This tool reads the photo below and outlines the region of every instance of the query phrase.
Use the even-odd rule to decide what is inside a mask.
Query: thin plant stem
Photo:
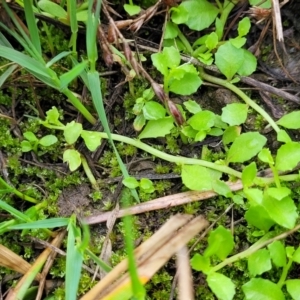
[[[258,105],[241,90],[233,84],[227,81],[210,75],[206,73],[202,67],[199,67],[199,74],[201,78],[207,81],[224,87],[232,91],[238,95],[247,104],[251,107],[264,118],[277,133],[281,130],[280,129],[276,123],[265,110]]]
[[[181,165],[187,164],[194,165],[198,165],[216,170],[233,176],[239,178],[243,175],[239,172],[227,166],[223,165],[219,165],[215,163],[210,162],[198,159],[190,158],[179,156],[174,156],[161,151],[154,148],[138,140],[115,134],[110,134],[113,140],[126,143],[136,147],[164,160],[175,163]],[[108,139],[107,133],[101,132],[99,133],[102,138]]]
[[[178,32],[178,37],[184,45],[187,51],[190,55],[193,53],[193,49],[191,45],[185,36],[178,27],[176,24],[177,34]]]
[[[63,92],[68,98],[74,107],[87,119],[90,123],[94,125],[96,122],[96,120],[86,108],[80,101],[69,89],[64,89]]]
[[[89,180],[92,185],[92,186],[95,190],[99,190],[99,187],[95,178],[87,162],[85,157],[82,154],[81,157],[81,162],[86,175],[87,175],[87,176]]]
[[[258,250],[262,248],[275,241],[283,239],[300,229],[300,224],[299,224],[292,229],[272,238],[265,240],[263,238],[259,241],[246,250],[237,254],[226,259],[221,263],[210,269],[210,272],[216,272],[222,268],[239,260],[247,257],[254,253]]]
[[[38,200],[35,199],[20,192],[16,189],[12,187],[4,181],[2,177],[0,177],[0,185],[4,186],[9,192],[11,192],[20,198],[27,201],[35,204],[38,203]]]
[[[292,265],[293,261],[293,260],[291,257],[288,261],[288,263],[283,267],[281,276],[277,284],[279,286],[280,290],[284,284],[285,281],[289,271]]]

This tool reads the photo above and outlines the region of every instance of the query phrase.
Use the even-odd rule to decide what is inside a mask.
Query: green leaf
[[[174,128],[173,118],[171,117],[167,117],[157,120],[152,120],[148,121],[143,131],[139,134],[139,139],[150,138],[163,137],[170,133],[172,128]]]
[[[279,201],[288,196],[291,194],[291,190],[289,188],[285,187],[280,187],[276,188],[274,187],[270,187],[272,188],[268,188],[266,192],[268,193],[268,195]]]
[[[59,5],[54,2],[46,0],[40,0],[38,3],[38,7],[43,11],[53,16],[58,18],[67,20],[67,12]]]
[[[171,20],[176,24],[181,24],[185,23],[188,19],[189,15],[189,12],[182,6],[176,6],[178,7],[173,7],[170,9],[171,15]]]
[[[223,134],[222,141],[224,145],[226,145],[233,142],[240,134],[241,130],[241,127],[237,126],[231,126],[226,129],[225,130]]]
[[[300,247],[298,247],[293,254],[293,261],[298,263],[299,265],[300,263]]]
[[[218,273],[212,273],[207,276],[207,281],[208,285],[213,292],[217,297],[218,299],[223,300],[232,300],[235,294],[235,286],[231,279],[222,274]]]
[[[243,57],[244,61],[243,63],[237,71],[237,73],[241,76],[247,76],[251,75],[255,70],[256,72],[257,64],[257,60],[255,56],[249,51],[245,49],[241,49],[243,52]]]
[[[0,89],[2,86],[5,82],[11,75],[15,70],[18,66],[17,64],[14,64],[12,65],[5,70],[5,72],[1,74],[0,79]]]
[[[188,188],[192,190],[204,191],[213,189],[212,188],[211,176],[208,169],[204,167],[196,165],[183,165],[182,168],[181,175],[183,184]]]
[[[205,111],[201,111],[197,113],[189,119],[187,123],[194,129],[197,130],[202,131],[210,129],[212,127],[213,127],[215,120],[215,115],[213,112],[206,110]]]
[[[39,140],[38,139],[34,133],[30,131],[26,131],[28,132],[24,132],[23,135],[27,140],[31,142],[35,142]]]
[[[131,16],[139,14],[141,10],[140,6],[135,5],[131,4],[124,4],[124,6],[123,6],[125,11]]]
[[[218,37],[216,33],[215,32],[211,32],[208,36],[205,42],[206,47],[210,50],[212,50],[216,48],[218,43]]]
[[[277,139],[279,142],[288,143],[292,141],[290,137],[285,130],[279,130],[279,132],[277,132]]]
[[[17,224],[9,227],[10,230],[27,229],[34,229],[49,228],[53,228],[67,226],[69,221],[69,219],[67,218],[51,218],[53,219],[48,219],[35,221],[27,223],[21,224]]]
[[[218,48],[218,49],[215,55],[215,63],[221,72],[225,75],[228,80],[231,80],[232,78],[237,72],[245,62],[244,57],[244,53],[243,49],[239,49],[234,46],[229,42],[227,42]]]
[[[54,144],[58,141],[57,137],[53,135],[47,135],[43,137],[39,140],[39,144],[46,147],[50,146]]]
[[[29,141],[25,140],[24,139],[21,143],[21,146],[22,152],[28,152],[32,150],[33,150],[33,146],[32,145]]]
[[[67,162],[69,166],[70,171],[75,171],[81,164],[81,158],[80,153],[76,150],[72,149],[68,149],[64,152],[63,157],[63,162]]]
[[[164,39],[172,39],[176,38],[178,34],[178,30],[177,26],[173,23],[169,21],[166,24],[164,35]]]
[[[245,218],[248,223],[249,224],[254,226],[264,231],[264,232],[268,232],[269,230],[275,223],[269,216],[267,211],[266,210],[263,206],[258,205],[256,206],[251,206],[247,211],[245,214]]]
[[[154,101],[148,101],[143,107],[143,113],[146,120],[157,120],[165,117],[166,113],[166,109],[160,104]]]
[[[252,6],[258,6],[260,8],[265,8],[270,9],[272,6],[272,2],[271,0],[267,0],[263,2],[260,0],[249,0],[249,2],[251,5]]]
[[[133,126],[136,131],[138,131],[143,130],[141,129],[145,126],[146,122],[145,118],[143,114],[141,114],[137,116],[136,117],[134,120]]]
[[[131,189],[134,189],[138,187],[139,185],[139,183],[136,178],[132,177],[126,177],[128,178],[124,178],[122,181],[123,185]]]
[[[297,142],[290,142],[283,145],[278,149],[276,159],[276,163],[275,165],[278,171],[289,171],[296,167],[300,160],[300,144]]]
[[[143,92],[142,98],[148,101],[154,98],[155,94],[152,88],[148,88],[150,89],[145,89]]]
[[[268,247],[271,258],[276,267],[284,267],[286,264],[286,254],[284,246],[282,242],[280,241],[275,241],[268,245]]]
[[[82,265],[83,257],[79,250],[77,243],[81,238],[78,232],[79,230],[75,224],[75,218],[71,217],[68,227],[67,249],[66,262],[66,267],[65,290],[65,295],[66,299],[75,300],[77,297],[77,291],[80,278]]]
[[[283,293],[278,285],[268,280],[260,278],[254,278],[242,286],[242,289],[245,295],[245,300],[285,300]]]
[[[5,58],[20,65],[21,66],[27,69],[31,72],[33,72],[51,80],[52,80],[52,76],[56,78],[56,74],[51,70],[45,67],[45,65],[39,61],[28,56],[24,54],[19,51],[0,45],[0,56]]]
[[[257,169],[256,164],[257,163],[253,162],[252,163],[245,167],[242,172],[242,182],[244,187],[250,187],[252,185],[257,173]]]
[[[162,52],[163,53],[156,53],[151,55],[151,57],[153,64],[157,69],[159,71],[165,76],[169,74],[169,68],[174,68],[178,66],[179,66],[181,58],[180,59],[180,55],[179,51],[174,47],[172,46],[170,47],[165,47]]]
[[[299,129],[300,127],[300,111],[294,111],[285,115],[277,121],[277,124],[289,129]]]
[[[300,279],[294,279],[290,280],[286,280],[286,288],[288,292],[291,296],[293,300],[300,300]]]
[[[206,28],[207,28],[213,23],[219,12],[219,10],[212,4],[205,0],[189,0],[182,2],[179,6],[179,7],[183,7],[188,13],[188,18],[184,23],[191,29],[195,30],[200,31]]]
[[[270,151],[268,148],[263,148],[258,155],[258,157],[261,161],[266,163],[270,165],[274,165],[274,161]]]
[[[205,273],[206,274],[209,272],[210,268],[210,258],[206,257],[203,256],[197,253],[192,257],[191,261],[190,259],[191,266],[192,268],[197,271],[201,271]]]
[[[60,89],[62,90],[66,88],[68,86],[70,82],[76,78],[84,71],[88,64],[88,61],[84,61],[80,63],[79,63],[70,70],[59,77],[60,81]]]
[[[224,26],[223,22],[220,20],[221,19],[217,17],[215,21],[215,31],[218,37],[219,42],[222,39],[224,30]]]
[[[188,125],[189,126],[183,126],[181,129],[181,133],[185,135],[187,137],[193,138],[194,139],[197,133],[197,131],[192,128],[192,127]]]
[[[153,184],[153,182],[147,178],[141,178],[140,183],[140,187],[144,192],[149,193],[153,193],[155,190]]]
[[[244,192],[248,200],[250,201],[251,205],[261,205],[263,200],[263,194],[262,190],[253,188],[250,189],[248,188],[244,190]]]
[[[219,128],[217,128],[215,127],[208,131],[208,134],[212,136],[222,136],[223,134],[223,130]]]
[[[46,63],[46,67],[50,68],[50,67],[61,59],[67,56],[72,54],[72,51],[64,51],[62,52],[61,52],[49,61]]]
[[[201,111],[202,110],[200,106],[196,101],[192,100],[187,100],[189,101],[185,101],[183,104],[188,111],[193,114],[195,114]]]
[[[101,134],[98,132],[94,131],[90,131],[82,130],[81,135],[85,143],[85,144],[90,151],[94,151],[100,146],[101,142]]]
[[[287,197],[279,201],[271,197],[265,193],[262,204],[267,211],[271,219],[278,224],[286,228],[291,229],[295,226],[296,221],[298,217],[297,208],[293,200],[289,197]]]
[[[59,113],[56,107],[53,106],[51,109],[46,112],[46,122],[52,125],[59,126],[65,127],[64,126],[59,120],[59,116],[60,117]]]
[[[223,260],[230,254],[234,247],[234,240],[231,231],[227,229],[220,225],[218,228],[210,232],[208,239],[208,246],[205,250],[204,255],[205,257],[209,257],[213,255],[216,255],[219,259]]]
[[[255,277],[256,275],[260,275],[265,272],[271,270],[272,267],[269,250],[265,249],[260,249],[248,257],[248,269],[251,275],[251,276]]]
[[[67,123],[66,127],[65,125],[64,136],[65,138],[67,143],[70,145],[74,144],[77,140],[81,134],[83,129],[82,128],[82,124],[78,123],[74,121],[69,122],[71,123]]]
[[[246,121],[248,110],[248,105],[240,103],[230,103],[232,104],[228,104],[223,108],[222,109],[222,116],[221,114],[222,121],[227,123],[231,126],[239,125],[244,123]]]
[[[293,256],[293,255],[295,251],[295,248],[292,246],[288,246],[284,249],[286,250],[286,254],[289,259],[294,257]]]
[[[249,17],[245,17],[239,22],[238,27],[238,35],[241,37],[247,35],[251,27],[250,17],[249,19]]]
[[[212,181],[212,187],[213,191],[217,193],[219,195],[221,195],[228,198],[233,196],[232,192],[228,185],[223,181],[219,179]]]
[[[266,138],[257,132],[248,132],[242,134],[234,140],[234,141],[229,150],[227,154],[227,162],[244,162],[250,159],[256,155],[262,149],[265,144],[267,140]]]
[[[246,38],[242,37],[237,36],[239,37],[229,39],[230,43],[235,47],[238,48],[242,48],[246,42],[247,41]]]
[[[76,14],[76,20],[79,22],[85,22],[86,24],[88,17],[88,12],[85,10],[81,11],[78,11]]]
[[[172,79],[169,83],[169,90],[174,93],[181,95],[190,95],[196,92],[202,83],[202,81],[199,76],[193,73],[191,73],[185,72],[181,79]]]

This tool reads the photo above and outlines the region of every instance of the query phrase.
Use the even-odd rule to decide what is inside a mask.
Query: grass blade
[[[0,34],[0,45],[5,46],[9,48],[13,48],[13,47],[10,43],[2,33],[1,31]]]
[[[35,46],[30,39],[22,27],[16,19],[13,13],[5,1],[2,1],[2,5],[3,5],[6,11],[10,17],[14,24],[17,28],[21,35],[21,36],[18,34],[13,35],[18,41],[22,40],[26,42],[24,43],[22,43],[22,45],[27,52],[30,52],[31,56],[37,59],[38,61],[43,62],[43,58],[41,54],[38,51]]]
[[[3,84],[4,84],[7,79],[13,72],[18,66],[14,64],[15,65],[10,66],[0,77],[0,88],[1,88]]]
[[[18,224],[11,226],[8,228],[9,230],[24,229],[32,229],[49,228],[53,228],[67,226],[69,222],[69,218],[51,218],[53,219],[48,219],[31,222],[30,223]]]
[[[21,66],[27,69],[43,76],[51,78],[50,74],[49,73],[55,74],[53,71],[47,68],[40,62],[20,52],[10,48],[2,46],[0,46],[0,56],[5,58],[20,65]]]
[[[24,222],[32,222],[32,221],[28,216],[11,206],[5,202],[1,200],[0,201],[0,208],[6,211],[18,219]]]
[[[68,84],[82,73],[87,66],[88,62],[89,61],[83,61],[75,66],[69,71],[60,76],[60,89],[65,89],[68,85]]]
[[[26,0],[24,2],[24,8],[27,25],[29,30],[30,34],[31,41],[40,56],[42,56],[41,46],[39,32],[36,23],[36,21],[32,7],[33,6],[32,1]]]
[[[64,51],[60,53],[53,58],[48,62],[47,61],[46,67],[49,68],[55,63],[64,57],[65,57],[71,54],[73,52],[69,51]]]
[[[74,53],[74,54],[77,58],[77,52],[76,48],[77,40],[78,26],[77,17],[77,13],[76,8],[77,10],[77,5],[76,0],[68,0],[67,3],[67,9],[68,17],[70,21],[70,25],[72,34],[70,42],[71,46],[72,44],[72,49]]]
[[[113,269],[102,260],[91,251],[87,248],[85,251],[87,255],[88,255],[93,259],[95,263],[97,263],[98,266],[106,272],[108,273],[109,272]]]
[[[81,269],[83,258],[76,244],[76,239],[78,238],[78,234],[75,222],[75,218],[76,217],[72,216],[69,223],[68,230],[67,251],[66,264],[65,295],[66,299],[71,300],[77,300],[77,291],[81,273]]]

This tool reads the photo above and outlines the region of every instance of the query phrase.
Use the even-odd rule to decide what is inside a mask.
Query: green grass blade
[[[56,77],[52,78],[47,76],[47,77],[44,76],[36,73],[32,71],[30,71],[30,73],[42,82],[43,82],[47,85],[54,88],[55,89],[59,90],[60,88],[59,79]]]
[[[14,64],[15,65],[11,65],[0,77],[0,87],[2,87],[2,86],[5,82],[7,79],[13,72],[18,66]]]
[[[39,54],[41,56],[42,56],[42,52],[41,47],[39,32],[37,26],[35,16],[32,7],[33,5],[32,0],[25,0],[24,3],[24,8],[27,25],[30,33],[30,36],[32,43]]]
[[[106,272],[108,273],[109,272],[113,269],[102,260],[87,248],[88,249],[85,249],[86,254],[90,256],[95,262],[98,266]]]
[[[51,78],[52,77],[48,74],[51,73],[55,73],[51,70],[47,68],[40,62],[20,52],[10,48],[2,46],[0,46],[0,56],[5,58],[20,65],[21,66],[27,69],[43,76]]]
[[[48,62],[46,63],[46,67],[49,68],[55,63],[61,59],[73,53],[71,52],[73,51],[64,51],[60,53],[53,58]]]
[[[78,248],[76,244],[76,240],[78,239],[78,234],[75,222],[75,218],[76,217],[72,216],[69,221],[68,229],[67,250],[66,262],[65,295],[65,299],[72,300],[77,300],[77,294],[78,286],[80,278],[83,259],[82,255]]]
[[[87,74],[88,73],[84,70],[80,75],[80,77],[89,90],[90,90],[89,87],[88,79]],[[71,58],[73,66],[75,66],[79,64],[79,63],[73,56],[69,57]]]
[[[95,13],[93,13],[93,8],[94,2],[89,0],[88,15],[86,34],[86,39],[87,53],[90,64],[90,68],[93,73],[96,69],[96,62],[98,57],[97,50],[96,35],[98,26],[99,26],[99,18],[94,16],[99,16],[100,9],[100,5],[101,1],[97,0],[97,4]]]
[[[67,0],[67,11],[70,23],[71,30],[72,34],[70,42],[72,46],[72,50],[73,50],[75,56],[77,57],[77,52],[76,48],[77,42],[78,24],[77,19],[77,5],[76,0]]]
[[[40,220],[28,223],[21,224],[17,224],[9,227],[8,229],[10,230],[23,229],[34,229],[49,228],[53,228],[67,226],[69,222],[69,218],[54,218],[50,219]]]
[[[78,111],[82,113],[82,114],[91,124],[95,124],[96,122],[96,120],[86,108],[80,101],[69,89],[64,89],[66,90],[62,90],[66,97],[67,96],[69,100],[76,109],[78,109]]]
[[[26,42],[25,42],[23,38],[14,31],[11,30],[6,26],[0,22],[0,28],[4,29],[5,31],[9,33],[9,35],[10,35],[15,38],[31,57],[34,57],[35,54],[32,51],[28,46]],[[12,45],[10,44],[7,46],[4,44],[2,45],[12,49],[14,49]]]
[[[43,58],[42,56],[35,47],[35,46],[30,39],[22,27],[16,19],[14,15],[9,7],[4,0],[3,2],[2,0],[2,5],[3,5],[6,11],[10,17],[14,24],[17,28],[21,35],[21,36],[18,34],[13,35],[18,41],[22,40],[25,41],[25,44],[22,43],[22,45],[27,52],[31,54],[30,55],[36,59],[41,62],[43,62]]]
[[[76,14],[77,12],[77,5],[76,0],[68,0],[67,3],[67,12],[69,17],[71,30],[72,33],[77,33],[78,31],[78,26]]]
[[[0,33],[0,45],[10,48],[14,48],[13,47],[10,43],[2,33],[1,31]],[[1,22],[0,24],[1,26]]]
[[[69,71],[60,76],[60,89],[65,89],[68,85],[68,84],[82,73],[85,69],[87,67],[88,61],[84,61],[78,64]]]
[[[15,217],[19,220],[23,221],[24,222],[32,222],[32,220],[25,214],[21,212],[5,202],[1,200],[0,201],[0,208],[6,211]]]

